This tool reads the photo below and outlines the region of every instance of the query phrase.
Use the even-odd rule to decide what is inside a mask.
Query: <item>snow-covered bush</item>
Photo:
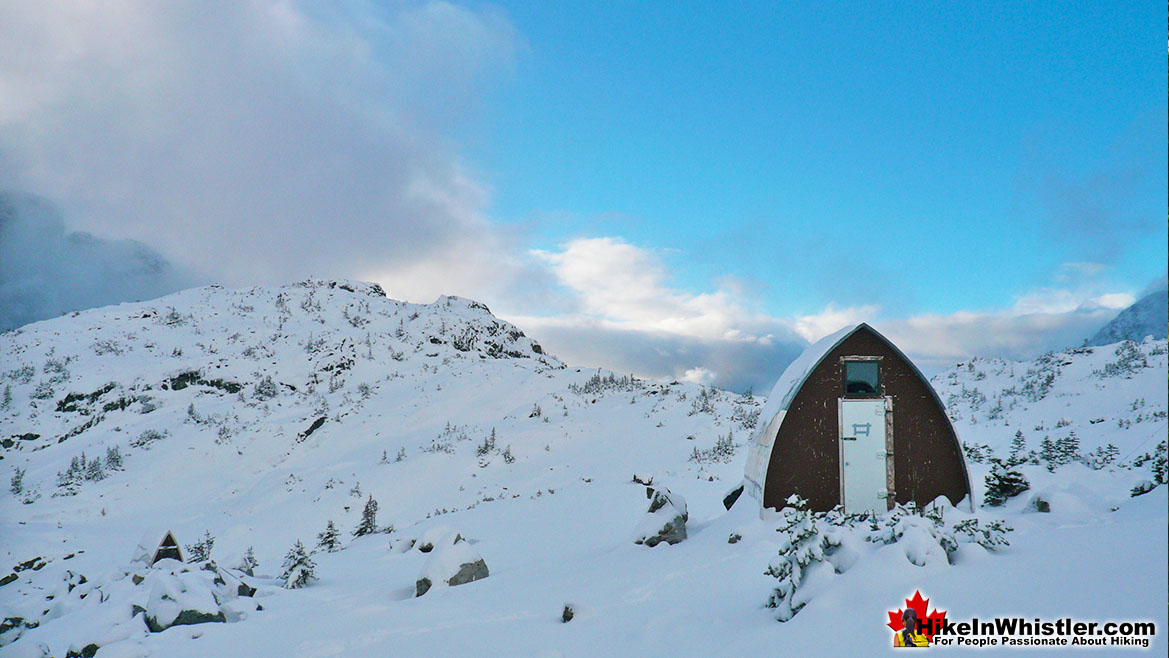
[[[732,461],[737,450],[737,446],[734,442],[732,433],[728,432],[726,436],[719,435],[714,445],[710,449],[701,450],[696,447],[693,450],[688,460],[699,464],[716,463],[727,463]]]
[[[329,552],[335,552],[341,545],[340,538],[340,534],[333,521],[329,520],[324,531],[318,534],[318,540],[317,547]]]
[[[13,476],[10,481],[10,491],[15,495],[20,495],[24,490],[23,479],[25,475],[25,470],[16,466]]]
[[[141,434],[130,441],[130,445],[133,447],[148,449],[151,444],[157,441],[164,439],[169,434],[165,431],[161,432],[153,429],[146,429]]]
[[[106,457],[106,468],[116,471],[123,469],[123,457],[118,446],[111,446],[107,448]]]
[[[242,557],[231,567],[250,576],[254,575],[254,570],[258,567],[259,563],[254,554],[254,548],[250,545]]]
[[[1030,489],[1030,483],[1021,472],[1012,468],[1011,459],[1006,462],[992,457],[992,469],[985,478],[986,490],[984,501],[986,506],[1000,506],[1010,498],[1018,495]]]
[[[963,441],[962,445],[966,459],[975,463],[984,463],[993,456],[993,451],[988,444],[973,444]]]
[[[361,519],[358,526],[353,533],[353,537],[359,537],[377,532],[376,519],[378,508],[378,502],[370,495],[363,509]]]
[[[192,544],[187,544],[186,549],[188,558],[188,562],[196,564],[210,560],[212,549],[214,545],[215,539],[208,530],[200,540]]]
[[[1074,430],[1065,437],[1052,441],[1049,437],[1045,437],[1041,443],[1038,458],[1045,463],[1048,470],[1052,473],[1058,468],[1074,461],[1084,461],[1084,457],[1079,452],[1080,444],[1079,439]]]
[[[1001,520],[992,520],[982,526],[975,517],[957,522],[953,527],[954,534],[967,538],[970,542],[978,544],[988,550],[994,550],[999,546],[1006,546],[1010,544],[1005,536],[1013,530]]]
[[[832,550],[840,545],[840,540],[807,509],[806,501],[798,496],[793,495],[786,500],[787,506],[780,512],[781,520],[777,530],[783,534],[778,554],[770,563],[765,573],[778,581],[765,605],[776,609],[777,621],[786,622],[796,615],[810,600],[800,590],[811,571],[823,563]]]
[[[483,443],[477,446],[476,453],[478,457],[484,457],[496,451],[496,433],[495,428],[492,428],[490,435],[484,438]]]
[[[270,376],[266,376],[253,386],[253,396],[260,400],[266,400],[277,396],[279,392],[277,384],[272,380]]]
[[[781,533],[779,552],[769,565],[766,574],[776,578],[778,582],[767,602],[768,607],[777,608],[777,619],[785,622],[801,610],[832,575],[846,572],[861,558],[867,545],[870,551],[889,546],[898,548],[909,562],[917,566],[954,564],[963,544],[977,544],[988,550],[1007,545],[1006,534],[1012,530],[997,519],[983,523],[977,518],[955,510],[941,499],[920,511],[913,503],[900,505],[878,517],[871,515],[845,515],[838,508],[826,513],[809,512],[804,501],[794,494],[779,513],[777,532]]]
[[[297,589],[317,580],[315,573],[316,566],[302,542],[298,540],[286,555],[283,565],[283,569],[280,577],[284,582],[285,589]]]
[[[1093,372],[1103,377],[1117,377],[1130,378],[1142,369],[1149,367],[1146,356],[1135,342],[1127,340],[1119,345],[1115,351],[1116,360],[1105,364],[1104,368]]]

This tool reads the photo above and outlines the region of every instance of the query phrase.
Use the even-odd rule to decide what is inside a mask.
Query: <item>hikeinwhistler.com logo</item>
[[[929,600],[916,590],[913,597],[905,599],[905,606],[888,612],[887,626],[894,632],[893,647],[945,647],[950,646],[996,648],[1025,647],[1072,647],[1149,648],[1156,633],[1155,622],[1144,620],[1095,620],[1064,618],[1054,619],[1011,617],[973,618],[956,620],[944,610],[929,609]]]

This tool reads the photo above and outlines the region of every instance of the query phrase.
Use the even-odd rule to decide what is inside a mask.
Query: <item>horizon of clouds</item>
[[[0,244],[6,262],[62,261],[36,282],[0,272],[0,287],[20,288],[25,300],[40,296],[47,311],[62,312],[47,301],[67,288],[78,293],[65,304],[107,303],[169,292],[177,283],[215,280],[228,285],[279,284],[311,276],[376,280],[392,297],[427,303],[443,293],[475,297],[528,332],[568,363],[763,392],[806,344],[851,322],[870,321],[928,369],[976,355],[1022,358],[1080,342],[1132,300],[1132,293],[1107,282],[1108,265],[1089,261],[1065,264],[1051,279],[1000,308],[904,316],[888,306],[897,289],[878,301],[839,296],[840,287],[826,287],[819,312],[786,316],[765,312],[758,293],[732,277],[717,278],[703,292],[678,285],[662,251],[612,235],[570,238],[554,249],[533,249],[525,230],[491,220],[491,185],[463,159],[458,137],[474,127],[479,108],[489,103],[492,89],[510,76],[523,41],[505,17],[481,6],[472,9],[443,2],[400,3],[385,7],[359,2],[307,9],[293,2],[253,0],[190,9],[166,5],[13,2],[0,7],[0,192],[31,193],[59,206],[64,220],[58,231],[44,213],[47,239]],[[121,252],[102,239],[135,240],[163,254],[184,277],[136,287],[117,269],[103,270],[94,289],[73,288],[79,254],[56,246],[79,232],[94,234],[92,252],[112,260]]]
[[[789,362],[810,343],[847,325],[866,321],[899,345],[928,374],[973,356],[1027,359],[1049,350],[1076,346],[1137,299],[1129,292],[1115,292],[1097,280],[1108,268],[1094,264],[1069,263],[1053,276],[1054,285],[1029,291],[1004,308],[942,314],[888,315],[878,303],[843,307],[829,302],[820,313],[783,317],[758,312],[735,285],[723,285],[712,292],[696,294],[673,288],[661,255],[614,237],[572,239],[555,252],[535,250],[532,254],[549,265],[568,298],[577,300],[576,309],[549,317],[504,316],[537,337],[550,351],[574,365],[600,366],[663,378],[684,379],[739,390],[751,389],[765,393]]]

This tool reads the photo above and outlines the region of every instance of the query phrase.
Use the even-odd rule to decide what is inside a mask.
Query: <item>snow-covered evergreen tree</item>
[[[24,492],[23,481],[25,473],[24,469],[17,467],[15,470],[10,482],[10,490],[14,495],[18,495]]]
[[[788,621],[806,605],[807,601],[798,596],[798,590],[804,583],[809,570],[815,563],[824,561],[827,554],[839,543],[830,538],[817,523],[815,516],[807,510],[806,501],[794,494],[787,501],[787,506],[781,512],[783,519],[778,531],[784,533],[778,556],[770,564],[765,573],[777,579],[777,583],[767,603],[767,607],[776,608],[778,621]]]
[[[254,554],[254,548],[250,545],[241,559],[239,565],[240,570],[249,575],[254,575],[254,571],[259,564],[257,559]]]
[[[1040,445],[1040,450],[1038,456],[1041,461],[1045,463],[1047,470],[1054,472],[1057,467],[1061,464],[1060,455],[1055,443],[1050,438],[1045,436]]]
[[[1009,453],[1006,465],[1011,467],[1025,463],[1029,458],[1026,440],[1022,431],[1018,429],[1011,442]]]
[[[361,520],[358,526],[354,531],[353,536],[358,537],[377,532],[376,520],[376,516],[378,509],[378,502],[370,495],[363,509]]]
[[[1167,475],[1167,446],[1167,442],[1163,440],[1156,446],[1152,463],[1152,470],[1154,481],[1158,484],[1165,484]]]
[[[1013,468],[1014,464],[1010,458],[1005,462],[996,458],[991,458],[992,468],[989,474],[985,477],[986,493],[983,503],[988,506],[1000,506],[1010,498],[1019,495],[1030,488],[1030,484],[1023,474]]]
[[[489,436],[484,439],[483,443],[477,447],[477,456],[482,457],[494,452],[496,449],[496,429],[493,427]]]
[[[123,458],[119,448],[116,446],[107,447],[106,460],[106,467],[111,470],[121,470],[123,467]]]
[[[95,458],[86,465],[85,475],[85,479],[91,481],[99,481],[105,478],[106,474],[100,458]]]
[[[284,587],[288,589],[295,589],[303,587],[317,579],[315,575],[315,565],[303,543],[298,540],[285,557],[281,578],[284,582]]]
[[[189,562],[194,563],[204,562],[210,559],[212,550],[215,540],[209,531],[205,531],[203,538],[196,543],[187,545],[186,548]]]
[[[333,552],[341,546],[340,538],[340,534],[333,521],[329,520],[324,531],[319,533],[317,546],[328,552]]]

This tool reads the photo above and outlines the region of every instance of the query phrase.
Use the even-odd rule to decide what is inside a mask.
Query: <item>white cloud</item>
[[[714,384],[716,377],[715,372],[703,367],[696,367],[686,370],[681,379],[684,381],[706,385]]]
[[[509,318],[542,340],[549,349],[572,363],[604,366],[651,376],[699,381],[737,388],[764,388],[802,348],[804,342],[786,322],[749,309],[734,279],[721,278],[717,290],[700,293],[687,292],[670,284],[670,276],[659,254],[614,237],[572,239],[556,251],[536,251],[532,254],[551,274],[573,305],[554,316],[514,316]]]
[[[15,0],[0,6],[0,186],[38,194],[60,205],[70,229],[147,242],[175,261],[205,270],[229,284],[278,283],[310,275],[362,278],[376,272],[401,285],[398,295],[415,298],[436,276],[447,290],[471,291],[493,268],[493,259],[478,248],[497,239],[484,216],[489,191],[461,161],[453,135],[463,130],[495,82],[510,72],[517,43],[513,28],[496,13],[441,2],[371,3],[302,3],[291,0],[244,0],[224,3],[48,2]],[[428,263],[455,250],[465,254],[455,270],[422,272]]]
[[[840,308],[830,302],[821,313],[811,315],[797,316],[793,324],[795,331],[808,342],[813,342],[840,329],[845,326],[865,322],[871,323],[879,315],[880,305],[865,305],[852,307]]]
[[[534,251],[533,255],[548,265],[558,280],[579,302],[579,313],[617,328],[661,332],[706,339],[749,340],[767,339],[771,329],[783,329],[766,317],[746,311],[736,293],[724,288],[697,294],[682,291],[668,284],[668,274],[660,258],[653,252],[612,237],[574,239],[565,244],[559,252]]]
[[[614,237],[572,240],[555,252],[535,252],[578,305],[557,316],[512,318],[573,364],[599,365],[651,375],[714,383],[739,389],[765,390],[804,345],[847,325],[866,321],[880,329],[929,372],[975,355],[1027,359],[1044,351],[1077,345],[1135,299],[1127,292],[1106,292],[1096,280],[1105,269],[1087,264],[1068,264],[1052,278],[1073,287],[1041,287],[1024,293],[1008,308],[886,318],[880,305],[841,306],[829,302],[821,312],[787,318],[752,311],[741,289],[723,278],[715,291],[696,295],[670,286],[670,274],[657,254]]]

